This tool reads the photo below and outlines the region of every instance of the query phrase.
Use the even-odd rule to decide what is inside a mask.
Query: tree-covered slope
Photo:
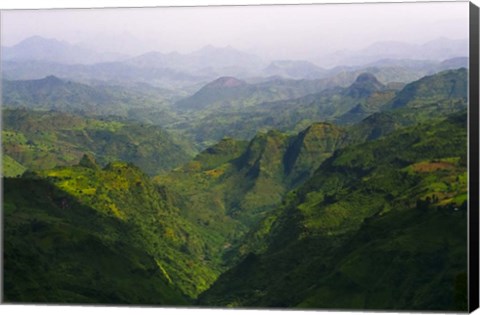
[[[179,296],[194,298],[214,281],[222,270],[214,245],[218,245],[214,236],[181,215],[181,211],[174,206],[175,195],[157,186],[134,165],[120,162],[112,162],[102,169],[91,156],[85,155],[79,165],[28,173],[17,182],[11,181],[6,182],[7,192],[17,188],[18,194],[9,195],[7,205],[8,209],[5,224],[8,234],[7,241],[18,242],[27,247],[23,254],[14,259],[7,269],[19,265],[26,269],[29,257],[35,257],[42,265],[51,262],[60,263],[65,260],[65,273],[72,282],[77,277],[81,285],[72,287],[71,292],[87,291],[89,283],[91,273],[75,274],[78,267],[74,258],[80,259],[87,270],[97,270],[104,282],[116,275],[111,272],[123,270],[144,257],[150,257],[149,264],[145,263],[146,274],[136,274],[134,267],[123,276],[117,277],[122,285],[129,279],[129,272],[134,272],[133,281],[144,281],[142,285],[151,286],[150,282],[140,278],[158,273],[166,289],[161,286],[154,290],[165,290],[169,288]],[[17,215],[29,225],[32,220],[48,221],[39,225],[48,243],[48,252],[43,251],[44,243],[34,239],[38,235],[34,233],[25,238],[18,238]],[[30,274],[28,282],[15,286],[19,297],[23,295],[28,299],[29,284],[41,281],[46,274]],[[127,252],[135,249],[140,252],[122,260],[121,255],[122,245]],[[95,250],[106,255],[97,257],[104,265],[97,266],[95,259],[88,263]],[[107,268],[111,258],[119,261],[111,263],[113,268],[120,263],[119,269],[103,273],[101,268]],[[52,295],[56,289],[62,290],[65,284],[58,279],[51,285]],[[135,300],[139,296],[111,302],[140,303],[141,299]],[[99,243],[97,247],[90,248],[82,242],[92,240]],[[8,258],[16,254],[16,245],[6,251]],[[152,300],[148,303],[170,303],[159,296],[159,300]],[[66,301],[75,302],[75,296],[66,295]],[[78,253],[67,259],[66,256],[78,248]],[[36,193],[31,200],[25,196],[30,193]],[[99,296],[100,301],[109,301],[107,297]],[[39,187],[38,191],[30,187],[36,183]],[[76,222],[77,217],[83,215],[82,221]],[[58,252],[60,257],[51,256]],[[9,203],[17,204],[10,208]],[[76,237],[77,229],[80,236]],[[44,299],[49,300],[53,295]]]
[[[260,133],[249,142],[226,138],[202,152],[184,166],[176,169],[167,174],[156,177],[156,182],[177,195],[176,202],[185,217],[196,223],[208,233],[223,243],[216,243],[217,249],[216,253],[221,259],[223,264],[229,266],[245,254],[242,243],[249,230],[257,226],[277,206],[288,191],[304,182],[323,161],[332,155],[334,151],[346,145],[347,136],[344,130],[328,123],[316,123],[297,135],[291,136],[275,131]]]
[[[396,97],[382,107],[382,110],[390,111],[397,116],[402,118],[402,124],[413,124],[434,118],[441,119],[446,116],[467,108],[468,90],[468,71],[464,68],[460,68],[462,69],[445,71],[432,76],[425,77],[408,85],[398,93]]]
[[[249,142],[225,138],[215,145],[205,150],[184,166],[176,169],[168,174],[156,177],[158,182],[167,185],[178,192],[196,197],[215,192],[220,195],[215,198],[205,198],[210,202],[217,200],[222,204],[221,208],[228,214],[234,217],[241,217],[245,219],[263,208],[268,208],[280,202],[284,193],[293,187],[306,180],[317,167],[337,149],[347,145],[347,136],[344,130],[328,123],[316,123],[298,134],[292,136],[272,130],[266,133],[259,133]],[[190,202],[198,207],[199,202]]]
[[[398,94],[394,99],[389,102],[386,108],[393,108],[408,107],[413,108],[427,104],[439,102],[445,99],[454,99],[464,100],[467,96],[467,69],[463,68],[456,70],[449,70],[433,75],[424,77],[419,80],[406,85]]]
[[[151,254],[136,242],[131,241],[136,237],[135,228],[131,224],[100,212],[44,179],[21,178],[4,180],[3,205],[4,242],[3,250],[4,300],[8,302],[39,303],[84,303],[107,304],[162,304],[173,305],[186,304],[188,300],[169,279]]]
[[[79,161],[84,152],[91,152],[102,165],[111,161],[120,160],[133,163],[149,174],[154,174],[177,166],[188,160],[193,149],[187,142],[174,137],[157,126],[120,120],[96,118],[87,118],[77,115],[51,111],[46,112],[23,110],[3,110],[3,152],[26,167],[35,170],[52,168],[58,165],[74,165]]]
[[[261,226],[268,233],[256,233],[263,239],[261,248],[249,248],[252,252],[240,264],[223,274],[208,291],[200,296],[200,303],[209,305],[244,306],[371,309],[466,310],[466,196],[467,191],[466,172],[466,113],[461,113],[440,122],[420,125],[397,131],[383,138],[339,150],[321,165],[310,180],[287,196],[282,207],[272,213]]]
[[[405,126],[410,126],[435,119],[439,121],[452,114],[466,110],[467,106],[467,83],[468,79],[466,69],[462,68],[457,70],[451,70],[439,73],[435,75],[425,77],[408,85],[403,89],[389,102],[375,109],[375,112],[357,123],[351,125],[347,128],[350,142],[357,143],[365,141],[377,139]],[[344,119],[346,117],[351,118],[355,121],[369,112],[362,106],[357,106],[340,118]],[[440,92],[431,94],[436,90]],[[391,105],[396,103],[398,106]],[[444,92],[447,90],[451,92]]]
[[[212,242],[210,235],[182,216],[179,209],[173,205],[174,195],[170,194],[167,189],[159,188],[135,166],[119,162],[109,163],[103,170],[95,167],[74,167],[44,171],[40,174],[46,177],[58,187],[72,194],[84,203],[101,212],[132,224],[135,228],[137,234],[134,240],[157,260],[173,283],[185,294],[194,298],[198,293],[206,289],[217,276],[221,270],[215,256],[210,253],[215,250],[211,248]]]
[[[399,113],[379,112],[371,115],[357,123],[353,125],[348,128],[349,142],[357,144],[367,141],[375,140],[379,138],[387,135],[395,131],[404,126],[401,116],[397,114]]]
[[[229,77],[211,83],[171,117],[181,119],[167,127],[193,138],[201,148],[215,142],[190,160],[191,146],[157,126],[133,122],[117,117],[87,117],[53,111],[3,110],[3,175],[5,180],[5,281],[8,301],[167,304],[197,303],[210,306],[462,310],[466,308],[466,204],[467,196],[466,71],[462,69],[433,75],[410,84],[398,92],[387,87],[370,74],[361,74],[353,84],[286,100],[288,93],[301,93],[301,84],[278,92],[279,101],[258,103],[285,82],[251,84]],[[60,93],[60,103],[70,95]],[[338,125],[317,120],[335,121]]]

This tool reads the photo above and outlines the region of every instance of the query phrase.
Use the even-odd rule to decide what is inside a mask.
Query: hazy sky
[[[269,58],[312,59],[316,56],[340,50],[355,50],[363,48],[374,42],[388,40],[422,43],[440,37],[463,39],[468,37],[468,2],[441,2],[437,3],[340,4],[273,6],[212,7],[122,9],[33,10],[27,11],[2,11],[2,45],[11,46],[28,37],[34,35],[65,40],[71,43],[81,43],[100,50],[134,54],[155,50],[163,52],[190,52],[208,44],[222,47],[228,45]]]

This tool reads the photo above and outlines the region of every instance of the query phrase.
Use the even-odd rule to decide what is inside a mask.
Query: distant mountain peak
[[[48,75],[50,76],[46,76],[46,77],[40,80],[53,83],[59,83],[63,81],[59,78],[53,75]]]
[[[117,54],[100,53],[67,41],[51,38],[47,38],[36,35],[27,38],[12,46],[2,48],[2,56],[4,60],[15,61],[36,61],[51,62],[63,64],[91,64],[100,62],[116,60],[119,58]]]
[[[347,89],[347,95],[354,97],[369,97],[372,93],[384,90],[385,86],[377,80],[377,79],[373,74],[369,73],[361,73],[357,78],[353,84]]]
[[[359,75],[356,80],[355,83],[363,83],[368,82],[381,84],[373,74],[367,72]]]
[[[221,77],[210,83],[205,86],[205,88],[231,88],[236,87],[243,86],[247,84],[245,81],[237,79],[238,78],[226,76],[225,77]]]

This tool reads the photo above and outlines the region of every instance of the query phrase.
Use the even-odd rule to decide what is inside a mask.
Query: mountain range
[[[219,48],[209,45],[189,54],[181,54],[176,52],[165,54],[158,52],[150,52],[130,59],[126,61],[127,64],[139,67],[157,68],[164,69],[174,69],[199,75],[206,76],[218,76],[221,74],[225,75],[248,76],[256,69],[263,67],[264,62],[260,57],[237,50],[229,46],[223,48]]]
[[[339,52],[332,56],[325,56],[317,63],[322,64],[327,60],[340,59],[329,69],[322,68],[310,61],[298,60],[265,60],[255,55],[241,51],[229,46],[223,48],[207,46],[188,54],[181,54],[177,52],[165,53],[154,51],[135,56],[97,53],[87,48],[61,41],[34,36],[10,47],[2,47],[2,68],[3,78],[10,80],[38,79],[51,75],[66,79],[92,84],[105,83],[112,84],[130,85],[141,82],[168,89],[187,88],[208,82],[222,76],[233,76],[244,80],[272,76],[279,76],[290,79],[323,79],[347,72],[356,72],[350,76],[356,77],[360,72],[373,72],[383,83],[394,82],[409,82],[438,71],[466,66],[465,62],[468,50],[467,42],[463,40],[438,39],[422,45],[415,45],[403,43],[377,43],[359,52]],[[351,54],[361,61],[352,61],[348,59]]]
[[[154,107],[158,109],[168,104],[168,96],[164,97],[161,90],[151,95],[131,89],[127,89],[117,86],[93,86],[68,80],[61,79],[55,76],[51,75],[41,79],[28,80],[2,81],[2,105],[6,108],[17,108],[22,107],[39,110],[54,110],[67,112],[88,113],[94,115],[115,115],[124,117],[128,116],[130,111],[134,111],[138,108],[148,108]]]
[[[382,106],[386,108],[402,107],[406,99],[410,101],[409,107],[415,107],[415,103],[423,104],[429,102],[432,116],[438,114],[440,110],[452,112],[464,106],[466,98],[466,70],[448,70],[405,85],[398,86],[382,83],[372,73],[360,73],[351,84],[339,87],[336,77],[316,80],[290,80],[277,78],[255,83],[251,83],[234,77],[222,77],[208,83],[190,96],[180,98],[165,91],[146,87],[141,90],[116,86],[92,86],[65,80],[52,76],[37,80],[4,81],[5,92],[1,99],[6,108],[28,108],[32,109],[64,111],[76,114],[88,115],[95,119],[99,115],[114,115],[127,119],[139,121],[143,123],[161,125],[165,129],[195,143],[198,149],[203,149],[227,136],[246,140],[254,136],[256,132],[273,128],[283,131],[299,132],[315,121],[328,121],[340,124],[350,124],[355,123],[380,110]],[[340,80],[346,84],[348,80]]]
[[[4,300],[13,303],[123,304],[224,307],[466,311],[468,299],[467,236],[467,149],[468,59],[462,57],[463,41],[440,40],[422,45],[379,43],[356,54],[359,62],[326,69],[304,60],[265,60],[231,48],[207,47],[189,54],[151,52],[138,56],[118,56],[106,61],[82,47],[36,37],[10,48],[2,48],[9,60],[2,60],[2,175],[4,179]],[[452,44],[453,49],[441,51],[443,46]],[[349,59],[348,53],[336,57]]]
[[[308,90],[303,89],[297,90],[307,92],[299,97],[291,93],[281,93],[280,86],[261,84],[251,85],[234,78],[222,78],[206,85],[195,94],[176,103],[174,108],[182,110],[180,117],[193,115],[200,117],[194,121],[189,122],[187,130],[179,131],[184,124],[172,125],[171,128],[178,131],[200,143],[220,140],[224,136],[246,139],[250,138],[258,131],[272,129],[298,132],[316,121],[333,121],[337,119],[347,120],[343,115],[357,106],[368,103],[370,107],[365,113],[350,117],[350,121],[358,121],[377,110],[377,107],[386,103],[394,97],[396,91],[387,87],[381,83],[372,74],[361,74],[349,87],[339,87],[318,89],[319,92],[308,94]],[[223,86],[226,81],[236,83],[232,86]],[[292,86],[287,86],[291,91],[295,91]]]
[[[1,48],[2,62],[7,61],[35,61],[52,62],[64,64],[90,64],[102,62],[122,60],[125,56],[120,54],[112,53],[99,53],[78,45],[73,45],[65,41],[61,41],[54,39],[45,38],[40,36],[33,36],[23,40],[14,46]]]
[[[201,295],[199,301],[200,305],[218,305],[232,307],[259,305],[272,308],[279,307],[369,309],[455,309],[466,307],[465,301],[466,247],[461,245],[466,240],[466,187],[465,183],[466,165],[465,112],[437,123],[400,130],[378,140],[338,150],[318,168],[309,181],[286,197],[279,209],[266,218],[254,234],[258,239],[248,248],[253,249],[240,263],[220,276],[211,288]],[[451,185],[452,189],[436,187],[439,182]],[[432,163],[442,163],[439,167],[432,167]],[[438,290],[440,282],[447,286]]]
[[[429,60],[434,60],[438,61],[458,57],[464,57],[468,56],[469,46],[468,39],[450,39],[442,37],[427,42],[422,44],[415,44],[393,41],[376,42],[363,49],[356,51],[339,51],[327,56],[322,57],[319,64],[336,65],[360,65],[369,63],[383,59],[406,59]]]

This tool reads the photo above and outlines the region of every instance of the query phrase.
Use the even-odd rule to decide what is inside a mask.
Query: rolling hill
[[[151,96],[145,93],[139,92],[134,92],[130,89],[126,89],[116,86],[93,86],[63,79],[50,75],[44,78],[33,80],[22,80],[14,81],[2,80],[3,86],[2,103],[5,108],[25,108],[39,110],[53,110],[91,115],[117,115],[125,117],[137,109],[150,108],[164,108],[168,103],[167,98],[163,98],[158,95]]]
[[[15,161],[32,170],[47,169],[58,166],[75,165],[86,152],[93,154],[102,166],[114,160],[121,160],[134,163],[147,173],[153,174],[173,168],[189,160],[194,151],[190,143],[173,137],[158,126],[105,118],[87,118],[77,115],[51,111],[47,112],[23,110],[3,110],[3,152]]]

